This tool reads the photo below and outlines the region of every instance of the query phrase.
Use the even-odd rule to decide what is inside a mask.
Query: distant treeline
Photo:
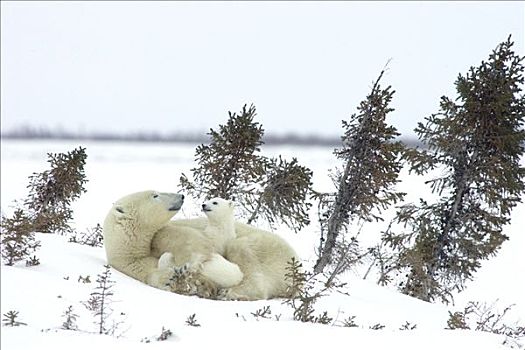
[[[1,139],[7,139],[30,140],[36,139],[47,140],[86,140],[90,141],[155,142],[180,143],[207,143],[210,137],[204,133],[174,133],[166,135],[153,132],[108,133],[102,133],[98,132],[88,133],[51,130],[40,128],[40,129],[24,127],[1,133]],[[340,137],[330,137],[314,135],[300,135],[296,134],[274,135],[269,134],[262,137],[266,145],[282,145],[286,144],[304,146],[327,146],[336,147],[342,143]],[[410,146],[418,145],[417,139],[405,138],[401,141]]]

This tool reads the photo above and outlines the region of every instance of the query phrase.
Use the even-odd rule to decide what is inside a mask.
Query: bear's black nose
[[[207,204],[202,204],[202,208],[205,209],[206,205]]]
[[[182,193],[181,195],[181,199],[184,200],[185,197]]]

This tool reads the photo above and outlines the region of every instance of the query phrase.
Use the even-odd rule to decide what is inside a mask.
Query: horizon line
[[[1,133],[0,138],[11,140],[74,140],[97,141],[138,142],[188,143],[208,143],[210,139],[207,133],[193,132],[173,133],[169,135],[162,135],[156,132],[129,132],[125,133],[97,132],[88,132],[84,133],[64,131],[58,131],[27,129],[19,129]],[[302,146],[342,146],[341,137],[317,135],[314,134],[304,135],[293,133],[280,134],[266,134],[261,138],[266,145],[282,145],[286,144]],[[419,140],[413,137],[407,137],[399,137],[399,140],[410,146],[416,146],[420,144]]]

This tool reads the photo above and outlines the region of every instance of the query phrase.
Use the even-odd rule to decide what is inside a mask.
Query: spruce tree
[[[439,112],[426,118],[426,123],[419,123],[415,131],[429,151],[418,153],[414,152],[410,155],[416,160],[411,169],[420,174],[439,167],[443,175],[428,181],[433,192],[441,196],[434,204],[421,200],[418,205],[410,204],[403,206],[395,219],[407,229],[401,233],[387,232],[382,240],[398,254],[397,270],[407,274],[400,286],[404,293],[429,301],[440,299],[444,302],[452,301],[452,292],[464,289],[466,282],[472,279],[481,262],[495,255],[503,242],[509,238],[503,232],[503,227],[509,223],[511,210],[520,201],[525,189],[525,169],[519,163],[524,151],[525,132],[523,128],[525,115],[525,96],[522,92],[523,82],[523,60],[512,50],[513,42],[509,39],[500,44],[480,66],[471,68],[465,76],[460,74],[455,83],[458,96],[455,100],[442,96]]]
[[[197,166],[191,169],[193,180],[182,174],[180,181],[181,188],[200,200],[216,197],[235,200],[249,223],[253,223],[262,218],[271,225],[278,221],[282,222],[297,231],[309,223],[308,210],[310,206],[308,199],[312,185],[311,181],[312,173],[308,168],[301,166],[295,158],[290,162],[280,158],[270,159],[259,154],[263,143],[264,130],[258,122],[254,121],[256,114],[255,106],[251,105],[248,109],[245,104],[240,114],[229,112],[228,123],[219,126],[218,132],[212,129],[208,133],[211,142],[207,145],[203,144],[197,147],[195,155]]]
[[[218,197],[229,199],[246,196],[254,192],[253,184],[264,174],[264,158],[259,155],[260,147],[263,143],[262,138],[264,131],[261,125],[253,120],[256,115],[255,106],[251,105],[248,109],[245,104],[240,114],[230,112],[226,125],[219,125],[218,132],[210,128],[210,145],[201,144],[196,148],[195,159],[199,166],[192,169],[193,183],[183,174],[180,180],[181,187],[199,199],[205,196],[209,198]]]
[[[29,194],[25,202],[34,224],[34,230],[38,232],[51,232],[60,231],[62,232],[70,230],[68,223],[72,218],[73,213],[70,207],[71,203],[78,198],[85,190],[84,185],[87,181],[84,172],[84,167],[87,156],[85,152],[85,148],[80,147],[70,152],[66,153],[48,154],[48,159],[51,169],[40,173],[35,173],[29,177],[30,182],[28,186]]]
[[[390,86],[383,89],[379,84],[384,72],[383,70],[375,83],[370,94],[359,105],[357,113],[352,115],[349,121],[343,121],[344,134],[342,138],[342,147],[334,151],[335,155],[344,163],[342,171],[335,172],[333,179],[336,189],[336,193],[319,195],[321,214],[320,218],[321,228],[321,239],[318,259],[313,270],[317,273],[323,271],[326,266],[346,257],[335,257],[334,252],[339,251],[349,251],[344,248],[338,249],[337,245],[344,239],[343,235],[351,221],[356,220],[368,221],[382,220],[378,213],[402,199],[404,194],[394,191],[393,187],[398,181],[398,174],[401,168],[401,157],[404,147],[399,141],[393,141],[399,134],[393,126],[386,125],[385,118],[393,109],[389,106],[394,92]]]

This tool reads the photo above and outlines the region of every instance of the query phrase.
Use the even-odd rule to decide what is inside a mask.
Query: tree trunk
[[[343,201],[352,197],[351,192],[353,192],[353,188],[349,191],[348,190],[349,187],[344,183],[346,178],[347,178],[350,170],[350,162],[348,162],[346,166],[344,174],[341,178],[341,182],[339,185],[339,190],[337,194],[335,204],[327,223],[327,227],[326,240],[323,249],[319,252],[319,257],[314,267],[314,273],[321,273],[327,265],[331,262],[334,247],[335,247],[338,235],[344,221],[343,217],[345,210]]]
[[[331,262],[334,248],[341,229],[348,219],[344,216],[349,216],[355,209],[357,204],[354,200],[355,192],[361,181],[363,170],[361,166],[357,169],[356,174],[350,174],[354,158],[358,160],[357,164],[362,164],[370,147],[369,142],[369,138],[365,136],[358,139],[351,139],[353,143],[347,146],[351,152],[346,162],[345,170],[340,180],[339,186],[334,205],[327,223],[326,240],[323,248],[319,253],[319,257],[314,267],[314,273],[320,273]],[[373,117],[373,106],[371,101],[362,121],[361,121],[357,135],[362,135],[370,127],[369,122]],[[380,80],[384,73],[383,69],[374,84],[370,96],[374,95],[378,89]]]

